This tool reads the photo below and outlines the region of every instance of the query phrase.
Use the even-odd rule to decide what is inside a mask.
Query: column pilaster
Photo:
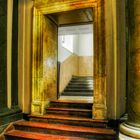
[[[105,4],[104,0],[99,0],[96,5],[95,10],[94,30],[94,44],[96,54],[95,52],[94,56],[94,94],[93,113],[93,118],[96,119],[106,119],[106,110],[107,112],[106,103],[106,59],[105,61],[106,57],[105,54],[106,50],[105,41],[105,14],[104,16],[105,10]]]
[[[9,30],[7,32],[7,27],[8,27],[7,23],[8,15],[7,10],[9,5],[8,0],[0,0],[0,33],[0,132],[3,131],[3,130],[10,122],[15,121],[22,118],[21,110],[16,108],[15,109],[11,108],[8,102],[9,99],[11,99],[11,95],[6,93],[8,92],[7,90],[8,86],[6,85],[8,84],[7,81],[12,79],[8,79],[7,76],[7,69],[8,71],[7,64],[7,51],[9,46],[7,45],[8,39],[7,34]],[[16,98],[16,96],[15,96],[12,98]],[[18,88],[16,85],[15,88]],[[15,37],[14,39],[17,41]]]
[[[128,77],[128,118],[127,122],[123,123],[120,127],[120,140],[123,140],[128,139],[126,140],[140,139],[140,11],[139,13],[140,5],[140,1],[138,0],[129,0],[129,4],[128,2],[129,8],[129,52],[129,57],[128,59],[129,63]]]

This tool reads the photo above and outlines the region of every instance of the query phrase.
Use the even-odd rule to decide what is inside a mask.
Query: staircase
[[[50,103],[50,107],[46,109],[46,115],[29,115],[29,120],[27,121],[23,120],[16,122],[13,124],[15,129],[9,131],[5,133],[5,139],[8,140],[27,140],[25,139],[32,140],[114,140],[116,139],[116,135],[115,131],[107,127],[108,120],[96,120],[92,119],[92,103],[81,102],[79,101],[61,100],[57,100],[55,101],[51,101]]]
[[[64,96],[93,96],[93,77],[89,76],[73,76],[71,80],[61,95]]]

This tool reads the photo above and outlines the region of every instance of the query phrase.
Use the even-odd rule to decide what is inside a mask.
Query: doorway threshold
[[[77,101],[81,101],[89,103],[93,103],[93,97],[91,96],[86,97],[84,96],[59,96],[61,97],[57,100],[70,100]]]

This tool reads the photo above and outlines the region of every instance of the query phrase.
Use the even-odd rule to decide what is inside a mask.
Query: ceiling
[[[85,24],[92,22],[93,22],[93,13],[92,9],[88,8],[89,9],[83,9],[71,11],[68,12],[58,13],[47,15],[50,19],[54,21],[58,26],[62,26],[70,24],[82,24],[87,23]]]
[[[58,34],[61,35],[71,35],[86,34],[93,33],[93,24],[88,24],[86,25],[77,25],[73,26],[59,27],[58,30]]]

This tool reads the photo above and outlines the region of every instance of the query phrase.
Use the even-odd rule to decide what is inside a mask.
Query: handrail
[[[61,64],[58,60],[57,62],[57,100],[60,96],[59,90],[60,82],[60,66]]]

